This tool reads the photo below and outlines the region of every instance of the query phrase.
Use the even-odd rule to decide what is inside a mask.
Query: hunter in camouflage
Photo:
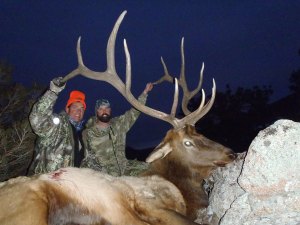
[[[121,116],[110,119],[111,113],[110,103],[104,99],[96,101],[96,108],[95,106],[96,115],[88,120],[86,127],[87,127],[83,132],[83,138],[85,145],[85,157],[80,167],[86,167],[107,173],[114,176],[129,175],[136,175],[148,168],[148,164],[147,163],[135,160],[130,160],[126,159],[125,151],[126,143],[126,134],[135,122],[140,114],[140,111],[132,108],[122,115]],[[138,100],[144,105],[146,102],[148,92],[152,90],[153,86],[153,83],[148,83],[143,93],[139,96]],[[102,116],[101,110],[105,111]]]
[[[39,173],[44,173],[57,170],[62,167],[73,166],[79,167],[84,155],[83,143],[81,133],[83,126],[83,116],[86,108],[85,99],[85,95],[79,91],[72,91],[66,106],[66,110],[58,114],[53,113],[53,108],[59,94],[64,88],[66,84],[61,84],[61,78],[54,78],[50,84],[50,89],[46,91],[42,97],[35,103],[30,114],[29,118],[31,126],[35,134],[38,135],[35,146],[35,155],[28,174]]]

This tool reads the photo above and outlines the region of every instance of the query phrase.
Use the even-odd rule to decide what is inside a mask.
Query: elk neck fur
[[[208,197],[203,188],[203,180],[208,177],[217,166],[215,162],[219,160],[220,162],[227,163],[231,162],[233,153],[230,149],[210,140],[202,135],[197,133],[194,126],[188,125],[183,128],[169,130],[163,141],[159,144],[147,160],[152,160],[151,157],[156,154],[162,156],[159,159],[155,158],[151,165],[149,170],[142,174],[144,176],[154,175],[155,174],[160,176],[173,183],[181,192],[184,198],[187,208],[187,217],[193,220],[197,217],[197,211],[201,208],[206,208],[208,205]],[[164,153],[158,154],[161,150]]]

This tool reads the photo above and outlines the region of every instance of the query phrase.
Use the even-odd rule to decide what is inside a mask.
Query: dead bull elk
[[[234,160],[235,154],[229,149],[198,134],[193,125],[208,112],[212,105],[216,90],[214,83],[212,99],[205,105],[204,90],[201,104],[197,110],[193,112],[185,111],[186,115],[182,120],[175,117],[178,100],[178,84],[176,80],[174,99],[171,114],[166,114],[140,104],[131,93],[131,70],[130,55],[124,39],[124,46],[126,57],[126,84],[123,83],[116,72],[114,54],[115,42],[118,29],[126,13],[126,10],[119,17],[109,38],[107,48],[107,70],[103,72],[95,72],[84,66],[80,49],[80,38],[77,44],[77,51],[79,67],[65,77],[65,81],[79,74],[89,78],[108,82],[116,88],[134,107],[151,116],[165,121],[171,124],[174,128],[169,131],[163,140],[148,157],[146,161],[151,164],[149,170],[140,177],[114,177],[88,169],[70,168],[63,168],[55,172],[29,177],[19,177],[0,184],[0,224],[7,225],[47,225],[76,224],[89,225],[96,224],[131,225],[161,224],[180,225],[195,224],[196,211],[200,208],[206,207],[208,203],[207,197],[202,188],[201,181],[208,176],[212,170],[218,166],[222,166]],[[182,72],[179,84],[184,90],[184,94],[188,93],[184,87],[185,83],[184,72]]]

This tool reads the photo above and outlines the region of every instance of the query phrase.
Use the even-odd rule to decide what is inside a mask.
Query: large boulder
[[[279,120],[260,132],[251,144],[247,152],[241,153],[236,161],[225,168],[220,168],[216,170],[208,180],[209,199],[210,204],[207,210],[207,217],[210,224],[230,225],[234,224],[243,225],[300,225],[300,124],[289,120]]]

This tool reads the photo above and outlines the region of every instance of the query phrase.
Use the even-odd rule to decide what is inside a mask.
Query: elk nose
[[[233,160],[237,158],[237,154],[236,153],[232,153],[228,155],[231,160]]]

